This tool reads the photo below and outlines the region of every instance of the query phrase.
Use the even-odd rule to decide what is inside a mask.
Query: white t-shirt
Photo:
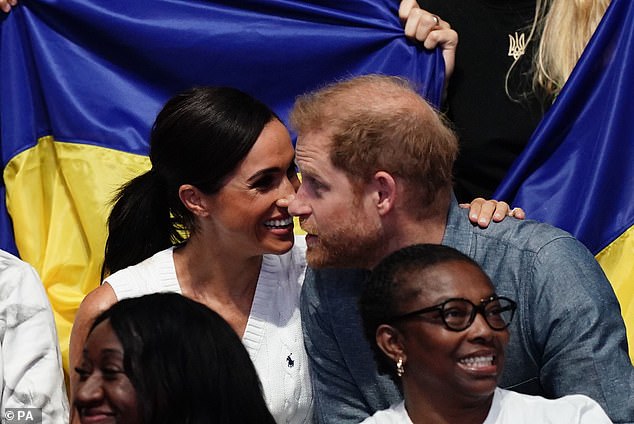
[[[297,236],[292,250],[283,255],[264,255],[251,310],[242,340],[254,364],[262,384],[266,403],[277,423],[312,423],[313,398],[308,359],[304,348],[299,305],[299,298],[306,268],[305,255],[305,239]],[[160,252],[138,264],[119,271],[106,278],[106,282],[111,285],[119,300],[159,292],[171,292],[182,293],[176,274],[172,248]]]
[[[584,395],[570,395],[555,399],[547,399],[540,396],[531,396],[497,388],[495,391],[491,408],[483,424],[611,424],[612,422],[597,402]],[[412,424],[403,402],[391,406],[389,409],[376,412],[373,416],[364,420],[361,424]]]

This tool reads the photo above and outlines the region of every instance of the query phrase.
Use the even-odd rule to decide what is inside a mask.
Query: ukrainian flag
[[[22,0],[0,24],[0,148],[6,204],[0,204],[0,247],[18,254],[39,271],[53,306],[66,368],[69,333],[79,303],[87,293],[99,284],[110,199],[118,186],[147,169],[148,134],[153,120],[163,103],[176,92],[195,85],[228,85],[247,91],[268,104],[284,119],[297,95],[338,78],[373,72],[403,76],[419,84],[423,94],[437,103],[441,94],[444,72],[441,54],[429,53],[406,41],[397,14],[397,0],[244,0],[238,1],[168,0],[136,1],[124,0]]]
[[[620,302],[628,333],[630,356],[634,358],[634,5],[631,0],[613,0],[583,55],[553,106],[534,134],[525,151],[515,164],[494,196],[503,199],[512,199],[513,204],[523,207],[531,218],[546,222],[569,231],[589,248],[600,263],[612,285]]]

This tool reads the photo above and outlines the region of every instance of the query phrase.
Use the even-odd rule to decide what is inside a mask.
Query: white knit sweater
[[[277,423],[312,423],[313,398],[308,359],[304,348],[299,305],[299,298],[305,271],[305,243],[303,237],[296,237],[295,248],[283,255],[264,255],[253,303],[242,340],[255,366],[262,384],[266,402]],[[160,252],[140,263],[117,272],[107,278],[106,282],[111,285],[119,300],[159,292],[171,292],[182,293],[176,274],[173,257],[173,247]]]

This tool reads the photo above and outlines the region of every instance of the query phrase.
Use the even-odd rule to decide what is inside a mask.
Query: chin
[[[358,258],[343,254],[335,254],[331,251],[327,251],[327,249],[317,249],[309,247],[306,253],[306,259],[309,266],[314,269],[335,268],[367,268],[365,259]]]
[[[294,238],[287,241],[277,241],[273,243],[267,243],[264,248],[265,253],[270,254],[282,255],[288,252],[293,248],[294,242]]]
[[[469,387],[465,391],[472,397],[476,399],[480,399],[487,398],[492,396],[497,386],[497,381],[493,380],[482,380],[484,381],[473,382],[467,385]]]

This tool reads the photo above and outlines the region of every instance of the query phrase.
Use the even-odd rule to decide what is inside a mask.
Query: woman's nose
[[[282,208],[288,208],[290,203],[295,199],[295,193],[291,194],[289,194],[284,197],[279,198],[276,202],[276,206]]]
[[[102,400],[104,396],[104,392],[101,378],[93,374],[84,380],[79,382],[75,394],[75,404],[79,406],[83,406],[96,403]]]
[[[470,338],[474,339],[478,338],[488,340],[492,339],[494,330],[490,327],[483,314],[479,312],[475,314],[474,320],[471,325],[469,329],[469,334]]]

